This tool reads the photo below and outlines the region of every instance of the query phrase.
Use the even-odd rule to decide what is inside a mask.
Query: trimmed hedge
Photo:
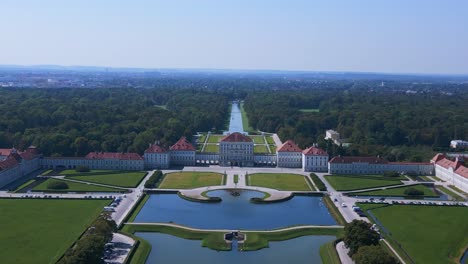
[[[153,175],[146,181],[144,187],[147,188],[156,188],[163,177],[163,175],[162,171],[158,170],[156,171],[155,171]]]
[[[315,173],[310,173],[310,176],[312,180],[320,192],[321,191],[327,191],[327,187],[326,186]]]
[[[49,183],[48,182],[47,187],[48,189],[61,190],[68,189],[69,187],[67,183],[62,181],[53,181]]]

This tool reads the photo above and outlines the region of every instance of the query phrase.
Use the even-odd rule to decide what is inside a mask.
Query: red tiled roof
[[[31,160],[37,157],[37,155],[31,152],[23,152],[18,155],[22,156],[20,157],[26,160]]]
[[[398,165],[398,164],[405,165],[430,165],[433,163],[427,162],[389,162],[389,164]]]
[[[249,137],[242,134],[238,132],[233,132],[235,133],[229,134],[223,137],[220,141],[223,142],[252,142],[252,139]]]
[[[288,140],[282,144],[277,150],[277,152],[302,152],[302,148],[301,150],[292,140]]]
[[[455,173],[465,178],[468,178],[468,168],[464,166],[459,166],[455,171]]]
[[[165,153],[168,151],[166,150],[162,147],[156,144],[151,144],[153,145],[150,145],[148,149],[145,150],[145,153]]]
[[[328,155],[327,152],[322,149],[313,146],[304,150],[303,153],[305,155],[314,155],[321,156]]]
[[[0,156],[6,156],[10,155],[10,154],[12,150],[11,148],[9,149],[0,149]]]
[[[8,156],[5,160],[1,161],[0,162],[0,170],[4,170],[12,168],[18,165],[18,161],[15,157],[11,156]]]
[[[431,162],[437,162],[447,157],[444,156],[446,155],[441,154],[443,153],[439,153],[435,155],[431,160]]]
[[[109,159],[128,160],[141,160],[143,159],[139,154],[135,153],[127,153],[109,152],[91,152],[84,157],[87,159]]]
[[[382,158],[378,157],[369,157],[349,156],[336,156],[329,161],[329,163],[362,163],[381,164],[386,164],[389,162],[388,161]]]
[[[170,147],[170,150],[177,151],[194,151],[196,150],[194,146],[185,138],[187,137],[181,137],[175,144]]]

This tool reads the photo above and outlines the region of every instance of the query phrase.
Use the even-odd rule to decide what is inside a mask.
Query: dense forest
[[[390,160],[408,160],[417,161],[424,160],[433,155],[434,151],[447,150],[451,139],[468,139],[468,93],[452,96],[429,93],[412,94],[383,91],[372,91],[360,89],[344,90],[339,91],[335,90],[316,89],[305,92],[285,92],[281,91],[250,94],[246,97],[244,106],[249,115],[249,122],[253,127],[262,131],[275,132],[283,139],[292,138],[301,146],[305,147],[317,142],[333,155],[341,154],[346,155],[383,155]],[[346,148],[335,146],[323,140],[324,134],[327,129],[337,130],[351,145]],[[315,110],[309,112],[303,109]]]
[[[447,150],[450,139],[468,139],[468,85],[446,82],[432,83],[387,80],[384,88],[380,80],[367,79],[359,80],[335,80],[321,79],[265,77],[254,78],[208,77],[185,77],[178,79],[165,79],[153,80],[150,88],[0,88],[0,148],[16,147],[21,149],[31,144],[37,145],[45,155],[66,156],[82,156],[91,151],[143,152],[150,143],[158,140],[167,147],[183,135],[190,137],[197,131],[220,131],[226,128],[229,117],[229,101],[235,99],[244,100],[244,106],[251,126],[260,131],[277,132],[282,140],[291,138],[304,148],[316,142],[332,155],[382,155],[390,160],[427,160],[436,151]],[[337,146],[323,140],[326,129],[335,129],[351,144],[347,147]]]
[[[2,89],[0,93],[0,147],[8,148],[12,146],[21,149],[31,144],[38,146],[45,155],[72,156],[81,156],[91,151],[105,151],[134,152],[143,153],[149,143],[159,140],[164,145],[172,144],[182,135],[190,137],[197,131],[207,131],[213,129],[224,129],[229,113],[229,100],[226,96],[213,93],[182,89],[177,90],[161,89],[68,89]]]

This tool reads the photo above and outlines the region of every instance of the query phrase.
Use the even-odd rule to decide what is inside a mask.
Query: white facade
[[[254,142],[231,142],[227,141],[225,142],[221,141],[219,149],[220,149],[220,166],[254,166]]]
[[[66,158],[44,157],[40,162],[41,167],[45,169],[53,169],[58,168],[75,169],[80,166],[85,166],[91,169],[96,169],[119,170],[145,170],[145,164],[143,159],[135,160],[109,159],[90,159],[77,157],[77,158],[70,157]]]
[[[384,159],[377,157],[334,157],[328,164],[328,172],[331,174],[383,174],[384,172],[393,171],[400,173],[415,173],[419,175],[434,175],[434,166],[430,163],[425,163],[389,162]]]
[[[195,150],[179,150],[175,151],[171,151],[170,156],[171,165],[188,166],[194,166],[196,162],[195,156],[196,156]]]
[[[301,168],[302,166],[302,152],[277,152],[278,167],[291,168]]]
[[[465,192],[468,192],[468,178],[464,177],[463,176],[456,173],[451,167],[447,168],[445,168],[441,166],[436,164],[435,167],[435,175],[439,178],[445,181],[449,182],[450,185],[453,185],[458,188]]]
[[[302,166],[304,171],[309,172],[324,172],[328,171],[328,160],[329,156],[327,155],[308,155],[302,154]]]
[[[35,154],[29,155],[18,155],[15,150],[14,155],[3,158],[1,162],[5,163],[10,162],[14,159],[14,160],[11,166],[0,168],[0,188],[5,186],[22,177],[38,169],[39,169],[40,156]]]
[[[165,152],[161,153],[145,153],[144,156],[145,168],[150,169],[168,169],[170,166],[171,161],[171,157],[169,152]]]
[[[452,140],[450,143],[450,147],[452,148],[456,148],[461,149],[468,148],[468,141],[458,140]]]

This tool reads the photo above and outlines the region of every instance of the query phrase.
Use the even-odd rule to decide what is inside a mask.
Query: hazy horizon
[[[0,19],[0,32],[4,40],[0,45],[0,65],[36,66],[47,65],[122,68],[206,70],[337,72],[408,74],[468,75],[468,18],[465,13],[468,8],[468,2],[460,0],[450,1],[402,1],[314,1],[300,0],[292,2],[270,0],[223,2],[214,0],[136,1],[96,1],[65,2],[57,0],[47,0],[39,2],[31,0],[7,1],[0,2],[0,8],[4,11]]]

